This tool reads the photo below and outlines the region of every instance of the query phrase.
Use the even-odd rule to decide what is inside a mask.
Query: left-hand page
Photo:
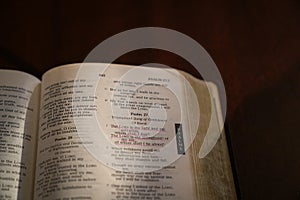
[[[0,199],[7,199],[11,200],[18,199],[32,199],[33,193],[33,185],[35,165],[36,149],[36,139],[38,128],[38,119],[40,95],[40,80],[33,76],[23,72],[11,70],[0,70]]]

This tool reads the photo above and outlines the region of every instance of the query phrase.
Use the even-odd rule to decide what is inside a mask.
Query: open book
[[[88,64],[72,64],[53,68],[44,74],[41,81],[31,75],[23,72],[10,70],[0,70],[0,199],[59,199],[63,200],[84,199],[101,199],[105,200],[128,199],[142,200],[182,199],[186,200],[207,199],[236,199],[235,191],[225,135],[223,132],[211,152],[202,159],[199,155],[200,149],[205,139],[210,121],[212,127],[210,131],[218,131],[223,123],[217,89],[212,83],[206,83],[178,70],[123,65],[90,63]]]

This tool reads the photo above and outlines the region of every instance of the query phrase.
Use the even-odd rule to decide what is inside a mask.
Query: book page
[[[28,74],[22,72],[10,70],[0,70],[0,199],[9,199],[13,200],[20,199],[29,200],[33,198],[33,186],[34,176],[36,139],[38,124],[39,98],[40,82],[38,79]]]
[[[224,199],[237,199],[231,166],[229,154],[227,146],[226,137],[224,131],[222,130],[223,122],[219,97],[216,85],[210,83],[206,83],[195,78],[186,73],[182,73],[186,78],[194,89],[198,99],[201,114],[200,115],[200,121],[197,134],[189,150],[192,157],[195,170],[195,177],[199,199],[215,200]],[[189,110],[193,110],[188,99]],[[203,152],[206,152],[209,151],[207,155],[203,157]],[[212,148],[209,146],[215,144]],[[210,129],[207,127],[211,126]]]
[[[137,68],[132,71],[132,67],[120,66],[115,66],[108,68],[103,64],[91,64],[80,69],[80,63],[56,68],[47,72],[43,77],[41,95],[40,130],[38,138],[38,145],[35,187],[35,199],[154,199],[158,200],[163,199],[198,199],[196,186],[194,162],[188,149],[195,136],[199,121],[199,115],[197,101],[188,100],[193,109],[193,119],[189,119],[186,90],[187,86],[180,75],[172,70],[168,71],[151,68],[144,69]],[[190,93],[189,98],[195,100],[196,96]]]

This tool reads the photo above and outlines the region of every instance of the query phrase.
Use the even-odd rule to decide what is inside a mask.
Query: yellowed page
[[[0,70],[0,199],[20,199],[29,200],[33,198],[33,182],[34,176],[36,139],[38,123],[39,97],[40,81],[36,78],[28,74],[22,72],[10,70]]]
[[[204,200],[233,199],[237,199],[230,161],[226,139],[225,133],[222,129],[223,125],[223,121],[217,88],[214,84],[201,81],[185,73],[183,73],[196,92],[201,112],[200,117],[200,121],[197,133],[197,136],[193,142],[189,150],[191,154],[195,173],[195,179],[198,197],[198,199]],[[216,141],[216,144],[210,149],[211,141]],[[207,155],[203,156],[203,152],[209,152]],[[188,110],[193,110],[191,106]],[[211,125],[210,129],[207,128]],[[221,130],[221,136],[219,134]],[[187,105],[192,105],[188,103]]]
[[[144,73],[140,71],[128,72],[131,68],[127,66],[116,66],[106,70],[104,65],[90,64],[91,69],[84,71],[79,71],[79,64],[74,64],[53,69],[45,74],[42,81],[40,131],[38,142],[38,146],[35,188],[35,199],[116,199],[197,199],[194,177],[193,164],[189,152],[184,151],[188,148],[188,143],[184,149],[180,149],[181,142],[176,137],[176,131],[188,132],[191,128],[187,123],[184,85],[180,81],[176,81],[179,75],[158,73],[153,69],[148,69]],[[132,94],[129,111],[122,100],[122,95],[138,84],[138,91]],[[123,138],[122,133],[126,132],[134,135],[139,127],[139,137]],[[144,107],[152,103],[148,119],[141,116],[146,116]],[[165,84],[169,83],[170,90],[152,83],[161,81]],[[129,112],[130,122],[126,121],[123,111]],[[106,109],[111,105],[115,105],[121,110]],[[182,141],[187,142],[190,138],[185,134]],[[149,130],[154,131],[154,135],[149,137],[142,134],[152,134]],[[127,151],[121,151],[120,148],[133,148]],[[141,154],[134,152],[142,149],[145,153]],[[144,84],[143,80],[152,82],[150,84]],[[150,119],[151,123],[147,124],[142,124]],[[175,128],[175,123],[183,125]],[[172,90],[182,91],[175,94]],[[166,120],[163,125],[159,123]],[[102,139],[97,137],[102,134]],[[78,73],[82,75],[78,78]],[[118,82],[118,86],[113,85]],[[124,73],[127,77],[123,77]]]

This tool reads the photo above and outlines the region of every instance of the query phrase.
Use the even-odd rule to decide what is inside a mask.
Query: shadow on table
[[[284,77],[278,84],[249,98],[240,105],[229,123],[230,138],[232,145],[233,153],[239,184],[240,191],[242,199],[300,199],[300,131],[298,130],[300,123],[300,71],[298,65],[290,72],[288,77]]]

